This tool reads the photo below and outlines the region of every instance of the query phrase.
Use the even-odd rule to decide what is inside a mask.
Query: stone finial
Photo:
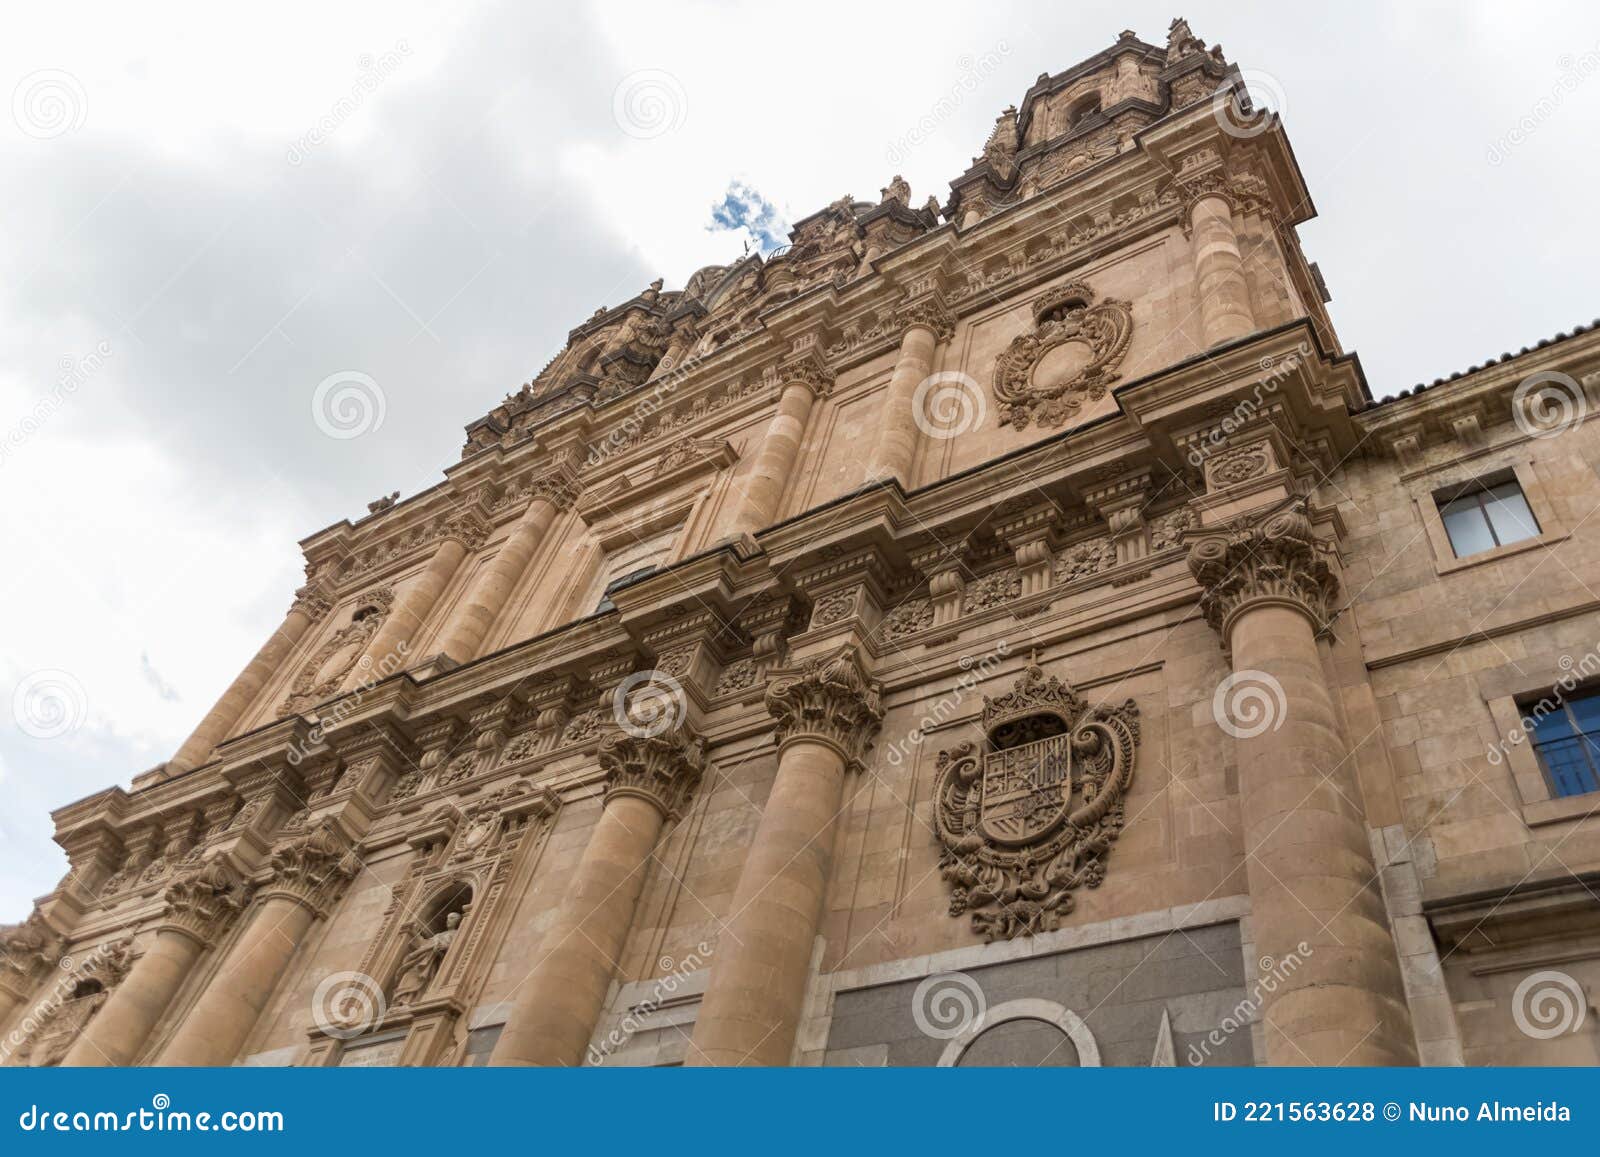
[[[165,906],[161,928],[178,930],[203,946],[209,946],[243,907],[248,895],[248,886],[225,861],[219,858],[201,864],[177,876],[166,888],[163,894]]]
[[[868,676],[855,649],[847,648],[832,657],[809,659],[797,674],[775,680],[764,697],[766,708],[776,721],[776,737],[780,746],[795,738],[803,737],[823,741],[836,748],[846,760],[847,769],[860,769],[878,731],[884,712],[879,684]]]
[[[1329,547],[1316,537],[1303,498],[1296,498],[1262,518],[1188,536],[1190,569],[1204,590],[1199,604],[1207,623],[1221,634],[1225,647],[1234,621],[1245,608],[1267,602],[1289,605],[1305,614],[1319,633],[1327,629],[1339,582],[1328,562]]]
[[[607,736],[598,747],[598,759],[606,774],[606,797],[607,801],[619,795],[633,795],[644,799],[656,806],[666,818],[677,818],[686,807],[704,772],[704,741],[684,728],[680,727],[655,735],[619,731]]]

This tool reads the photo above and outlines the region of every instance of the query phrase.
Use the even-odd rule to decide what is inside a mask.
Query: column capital
[[[914,327],[920,327],[929,330],[940,343],[947,341],[953,336],[955,318],[938,297],[926,297],[902,307],[895,315],[895,324],[902,333]]]
[[[436,539],[441,543],[453,540],[469,551],[475,551],[481,548],[487,540],[491,530],[490,524],[477,510],[469,509],[450,516],[439,526]]]
[[[621,731],[608,735],[599,746],[598,759],[606,774],[606,801],[623,794],[637,796],[653,804],[669,819],[678,817],[686,807],[704,773],[704,741],[683,726],[657,735],[637,734]]]
[[[779,366],[777,376],[781,389],[796,384],[806,386],[815,397],[826,397],[834,385],[835,375],[814,353],[808,353],[797,359]]]
[[[336,822],[325,819],[312,829],[280,842],[272,851],[270,859],[270,877],[259,893],[262,898],[282,896],[301,904],[315,915],[323,915],[338,897],[359,866],[348,839]]]
[[[157,926],[158,931],[173,930],[188,936],[203,947],[209,947],[248,900],[249,887],[223,859],[215,858],[179,875],[167,886],[163,894],[164,906],[162,920]]]
[[[1200,606],[1207,623],[1219,632],[1226,649],[1233,624],[1244,610],[1265,604],[1287,605],[1305,614],[1319,634],[1327,629],[1339,583],[1327,559],[1333,549],[1317,537],[1303,498],[1296,498],[1263,516],[1212,529],[1186,532],[1190,570],[1203,589]]]
[[[879,684],[868,675],[855,648],[847,647],[833,655],[809,659],[796,672],[783,674],[771,682],[765,695],[765,706],[776,722],[776,737],[780,748],[793,739],[806,738],[822,741],[838,749],[849,769],[860,769],[880,726],[884,712]]]

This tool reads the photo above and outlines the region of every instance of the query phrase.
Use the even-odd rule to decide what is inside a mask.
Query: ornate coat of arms
[[[983,701],[984,751],[971,741],[939,754],[934,798],[937,833],[942,846],[940,873],[952,886],[951,915],[970,912],[973,928],[989,941],[1053,930],[1073,906],[1073,891],[1080,886],[1098,887],[1104,877],[1106,855],[1123,827],[1123,800],[1132,777],[1139,736],[1138,709],[1131,699],[1116,707],[1089,705],[1067,684],[1030,664],[1007,694]]]
[[[1072,419],[1086,403],[1103,397],[1128,349],[1132,332],[1132,310],[1128,302],[1112,299],[1097,302],[1093,289],[1083,282],[1070,282],[1051,289],[1034,301],[1035,330],[1019,335],[997,359],[993,389],[999,406],[999,424],[1024,429],[1033,421],[1042,427],[1057,427]]]

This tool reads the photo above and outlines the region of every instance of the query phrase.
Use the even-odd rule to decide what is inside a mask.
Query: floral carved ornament
[[[993,388],[999,407],[999,424],[1025,430],[1031,423],[1048,428],[1061,426],[1076,415],[1086,403],[1103,397],[1129,347],[1132,331],[1132,311],[1129,302],[1112,299],[1097,302],[1095,292],[1084,282],[1071,282],[1048,290],[1033,303],[1034,329],[1017,336],[997,360]]]

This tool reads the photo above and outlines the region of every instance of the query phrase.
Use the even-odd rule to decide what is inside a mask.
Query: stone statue
[[[417,998],[435,976],[457,933],[462,916],[460,912],[449,912],[446,917],[444,929],[426,937],[419,932],[411,949],[403,959],[393,993],[393,1005],[398,1006],[407,1005]]]
[[[883,204],[895,202],[908,207],[911,194],[909,185],[898,173],[892,179],[889,185],[880,190]]]

